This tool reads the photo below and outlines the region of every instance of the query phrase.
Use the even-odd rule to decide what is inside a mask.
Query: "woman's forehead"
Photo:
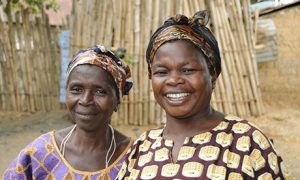
[[[159,47],[156,52],[155,55],[158,53],[162,51],[164,52],[166,51],[171,53],[182,52],[186,52],[190,54],[193,53],[201,53],[203,55],[202,51],[195,45],[191,42],[187,40],[174,40],[166,42]]]
[[[168,42],[164,44],[157,50],[153,60],[152,65],[158,64],[162,61],[173,61],[177,60],[179,62],[183,64],[197,63],[201,63],[201,64],[205,61],[205,57],[201,51],[201,50],[196,47],[191,43],[185,41],[179,40],[180,41],[176,41]]]
[[[112,77],[111,79],[109,73],[103,69],[95,65],[85,64],[82,65],[79,65],[75,67],[73,71],[71,73],[69,78],[70,82],[73,78],[74,79],[88,81],[92,80],[93,81],[113,81]]]
[[[81,65],[77,65],[72,72],[74,71],[76,73],[83,73],[88,72],[86,73],[90,72],[101,73],[105,71],[106,70],[104,70],[101,68],[95,65],[91,64],[79,64]]]

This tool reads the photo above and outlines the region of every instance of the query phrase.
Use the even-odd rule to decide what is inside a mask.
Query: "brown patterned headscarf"
[[[151,65],[153,61],[156,51],[165,43],[170,41],[179,40],[184,40],[188,41],[192,43],[199,48],[206,58],[207,64],[210,71],[211,76],[217,78],[221,71],[221,61],[220,54],[217,41],[212,33],[206,26],[208,22],[209,18],[208,11],[200,11],[194,14],[194,16],[190,18],[180,14],[175,15],[175,17],[171,17],[166,20],[162,26],[157,29],[152,36],[148,45],[146,54],[146,58],[148,65],[149,78],[151,78]]]
[[[127,64],[116,56],[110,51],[106,50],[104,46],[100,45],[90,48],[81,50],[76,53],[73,57],[71,61],[68,66],[67,73],[67,81],[68,79],[70,74],[75,67],[79,65],[88,64],[95,65],[103,69],[111,74],[118,88],[121,95],[128,95],[129,91],[133,85],[130,79],[131,75],[130,69],[129,68]]]

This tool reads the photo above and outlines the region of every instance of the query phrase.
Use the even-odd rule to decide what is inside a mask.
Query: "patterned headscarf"
[[[72,71],[75,67],[79,65],[88,64],[95,65],[103,69],[111,74],[119,90],[120,94],[124,95],[128,95],[129,91],[131,88],[133,84],[129,78],[131,77],[131,73],[129,68],[127,64],[123,61],[117,57],[110,51],[106,50],[104,46],[100,45],[90,48],[81,50],[76,53],[73,57],[71,61],[68,66],[67,73],[67,81],[69,78],[69,76]]]
[[[158,28],[151,38],[148,46],[146,54],[146,58],[148,65],[149,78],[151,78],[151,65],[153,61],[156,52],[160,46],[167,42],[175,40],[185,40],[191,42],[200,49],[206,58],[207,64],[210,71],[211,76],[217,78],[221,71],[221,61],[220,54],[217,41],[211,31],[206,27],[205,27],[208,22],[209,18],[208,11],[198,11],[191,19],[185,16],[180,14],[175,15],[175,17],[171,17],[166,20],[162,26]]]

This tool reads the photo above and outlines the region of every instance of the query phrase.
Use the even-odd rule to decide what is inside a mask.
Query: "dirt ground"
[[[46,113],[44,112],[34,113],[36,114],[11,112],[9,113],[0,113],[0,152],[1,156],[0,161],[0,173],[2,174],[10,162],[16,157],[18,153],[23,147],[41,134],[54,129],[60,129],[70,125],[71,123],[68,119],[67,111],[62,110],[60,111],[55,111]],[[274,141],[274,145],[278,152],[283,158],[292,174],[297,178],[300,178],[300,173],[299,169],[300,165],[300,110],[295,108],[285,108],[266,106],[266,112],[263,116],[255,118],[255,117],[247,118],[259,127]],[[135,138],[142,132],[150,127],[123,126],[115,127],[127,135]]]

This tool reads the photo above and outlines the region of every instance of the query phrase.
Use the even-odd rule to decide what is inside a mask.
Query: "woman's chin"
[[[167,116],[169,116],[177,119],[181,119],[188,118],[190,116],[191,112],[192,111],[185,111],[181,109],[183,108],[173,108],[171,109],[165,109]]]

